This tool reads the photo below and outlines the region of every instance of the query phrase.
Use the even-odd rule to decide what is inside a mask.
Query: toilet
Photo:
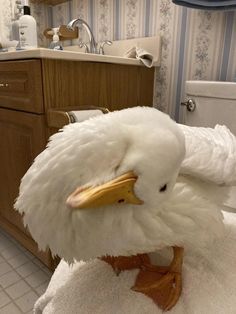
[[[185,90],[186,94],[186,100],[191,99],[195,105],[185,109],[183,115],[183,123],[190,126],[213,127],[217,124],[223,124],[227,126],[236,137],[236,83],[232,82],[208,81],[187,81]],[[230,197],[225,204],[226,208],[224,209],[236,212],[236,186],[231,189]]]

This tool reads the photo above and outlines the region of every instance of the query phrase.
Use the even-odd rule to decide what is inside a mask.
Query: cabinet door
[[[21,112],[0,108],[0,225],[1,225],[22,242],[20,238],[22,234],[26,235],[28,234],[23,225],[21,215],[12,208],[19,191],[20,180],[30,166],[35,157],[44,149],[46,143],[44,125],[45,125],[44,116],[40,115]]]
[[[0,107],[35,113],[44,113],[43,100],[42,82],[41,65],[41,60],[20,60],[16,61],[0,61]]]

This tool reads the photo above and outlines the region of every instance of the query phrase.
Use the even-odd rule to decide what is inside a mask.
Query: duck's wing
[[[186,155],[181,167],[180,173],[197,177],[205,181],[209,181],[219,185],[236,185],[236,138],[226,126],[216,125],[215,128],[193,127],[183,125],[179,125],[185,135],[186,143]]]

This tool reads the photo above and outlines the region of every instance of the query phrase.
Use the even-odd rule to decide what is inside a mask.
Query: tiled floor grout
[[[9,266],[8,270],[0,275],[0,279],[8,274],[16,274],[18,278],[4,288],[0,282],[0,294],[4,292],[9,299],[9,301],[3,305],[0,304],[0,311],[12,304],[19,310],[19,313],[24,313],[20,307],[16,302],[28,294],[32,291],[35,295],[40,296],[41,293],[37,291],[37,289],[47,283],[50,279],[50,273],[41,262],[29,254],[27,250],[25,249],[13,239],[3,231],[0,228],[0,246],[5,248],[1,251],[0,256],[0,265],[4,263]],[[8,293],[9,289],[15,285],[20,282],[24,284],[27,289],[21,296],[21,294],[15,298],[14,298]],[[35,267],[33,271],[31,269],[28,275],[24,276],[19,272],[19,268],[25,266],[30,263]],[[17,256],[22,258],[23,263],[15,266],[8,262],[12,259],[12,262],[17,259]],[[34,278],[32,276],[37,273],[42,274],[43,278],[45,276],[42,281],[37,281],[38,277]],[[2,253],[7,256],[7,251],[13,255],[9,254],[10,258],[7,258],[1,254]],[[35,278],[36,284],[33,288],[32,286],[32,282],[34,282]],[[27,281],[26,278],[34,280],[30,282]],[[24,261],[25,256],[27,259]],[[29,311],[27,308],[27,314]],[[19,252],[16,251],[19,249]]]

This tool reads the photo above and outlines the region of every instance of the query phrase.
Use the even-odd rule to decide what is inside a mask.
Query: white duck
[[[59,133],[53,136],[46,150],[40,154],[22,180],[20,194],[14,207],[24,214],[24,221],[40,248],[44,250],[49,246],[52,252],[64,258],[59,265],[45,294],[38,301],[35,308],[35,313],[79,314],[102,313],[125,313],[152,314],[171,309],[170,313],[235,314],[236,296],[236,219],[233,214],[225,214],[224,220],[221,210],[221,206],[226,196],[223,185],[236,183],[236,139],[227,128],[218,126],[214,129],[196,128],[178,125],[166,115],[153,108],[138,107],[115,112],[93,118],[82,123],[68,125]],[[169,266],[160,267],[154,265],[170,261],[170,247],[174,248],[174,257]],[[183,276],[181,276],[183,255]],[[183,278],[183,291],[180,297]],[[74,263],[72,267],[65,262]]]

